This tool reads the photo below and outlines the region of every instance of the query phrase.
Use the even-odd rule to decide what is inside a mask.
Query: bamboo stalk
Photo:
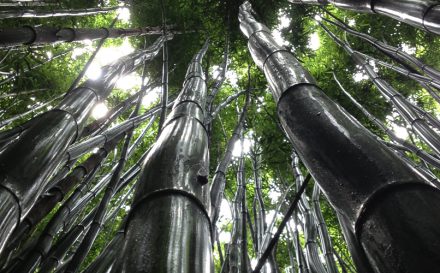
[[[0,216],[0,254],[13,229],[27,214],[46,186],[49,177],[53,174],[61,162],[67,147],[77,139],[95,103],[99,100],[107,97],[111,91],[116,79],[125,74],[133,71],[146,60],[150,60],[156,56],[164,40],[172,39],[172,36],[158,38],[147,50],[133,53],[103,68],[103,77],[96,81],[87,81],[82,85],[66,95],[62,102],[56,107],[39,118],[20,136],[19,140],[9,144],[0,155],[0,171],[3,175],[0,179],[0,197],[2,210]]]
[[[133,135],[133,131],[136,126],[135,124],[126,132],[125,141],[123,145],[119,160],[113,173],[110,181],[106,188],[93,219],[90,228],[70,261],[66,267],[65,272],[75,273],[79,270],[81,265],[92,246],[102,226],[107,208],[111,199],[114,195],[120,182],[122,172],[127,160],[130,142]],[[146,90],[142,88],[143,92],[138,98],[136,106],[129,118],[132,119],[138,117],[141,104]],[[143,79],[144,81],[145,73]]]
[[[78,29],[70,28],[33,27],[29,26],[19,28],[3,29],[0,32],[0,48],[10,47],[24,45],[36,45],[51,44],[63,42],[73,42],[87,40],[93,40],[107,38],[118,38],[134,36],[151,35],[156,35],[161,34],[161,27],[147,27],[128,29],[102,28],[98,29],[76,28]]]
[[[374,116],[367,110],[348,93],[336,77],[334,73],[333,75],[335,80],[338,85],[343,93],[361,110],[368,119],[376,125],[391,138],[392,141],[397,143],[403,146],[404,148],[413,153],[429,164],[437,168],[440,168],[440,161],[437,157],[430,154],[421,149],[409,142],[400,138],[391,130],[383,123]]]
[[[371,80],[380,92],[382,96],[389,100],[403,118],[415,131],[420,138],[438,155],[440,155],[440,135],[431,128],[429,126],[412,104],[407,101],[402,95],[383,79],[379,77],[370,64],[365,59],[362,55],[352,49],[349,45],[345,43],[331,32],[327,27],[320,23],[320,25],[330,37],[350,55],[355,63],[359,65],[364,69]]]
[[[33,10],[27,9],[8,10],[0,11],[0,19],[17,18],[39,18],[62,17],[67,17],[86,16],[104,14],[114,11],[120,8],[118,5],[113,7],[88,8],[84,9],[54,9],[50,11]]]
[[[359,32],[353,29],[331,13],[326,11],[329,15],[333,17],[336,21],[329,20],[326,18],[322,17],[323,20],[336,26],[340,28],[348,33],[353,35],[371,44],[380,51],[401,64],[408,68],[414,69],[414,67],[420,70],[434,80],[438,84],[440,84],[440,71],[439,71],[432,67],[423,63],[422,61],[415,57],[405,52],[400,48],[399,48],[386,44],[379,40],[367,34]]]
[[[232,152],[235,144],[239,138],[239,136],[243,128],[246,117],[247,110],[249,106],[250,100],[250,96],[248,91],[246,97],[246,101],[237,123],[234,129],[233,133],[231,137],[228,141],[227,147],[222,160],[221,160],[216,169],[212,182],[210,190],[211,202],[211,222],[214,227],[218,219],[221,202],[223,195],[226,182],[226,171],[229,165],[232,158]]]
[[[296,4],[308,4],[323,5],[332,4],[339,8],[346,9],[358,12],[374,13],[384,15],[416,27],[425,31],[437,34],[440,34],[440,7],[437,1],[429,0],[415,0],[417,1],[407,0],[396,1],[390,0],[312,0],[289,0],[289,2]]]
[[[318,229],[324,257],[325,258],[327,271],[330,273],[338,273],[339,271],[336,265],[336,262],[334,258],[335,255],[330,236],[328,232],[327,226],[325,222],[324,217],[322,213],[320,204],[319,200],[320,192],[319,186],[315,183],[313,190],[312,198],[313,206],[314,216],[317,221],[317,225]]]

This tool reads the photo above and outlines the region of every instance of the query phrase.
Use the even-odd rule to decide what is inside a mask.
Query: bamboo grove
[[[80,1],[0,1],[0,272],[92,272],[283,273],[436,273],[440,265],[440,119],[440,3],[434,0],[374,1],[313,1],[309,0],[263,1],[143,1]]]

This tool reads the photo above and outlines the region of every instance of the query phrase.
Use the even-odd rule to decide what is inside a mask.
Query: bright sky
[[[131,18],[130,10],[127,8],[120,8],[119,11],[119,17],[118,17],[120,21],[122,21],[124,23],[129,23]]]
[[[314,51],[320,48],[321,45],[319,35],[317,32],[315,32],[310,35],[308,43],[308,47],[312,50],[314,50]]]
[[[402,51],[403,51],[407,53],[412,55],[416,53],[416,48],[409,45],[405,43],[401,44],[401,46]]]
[[[152,90],[144,97],[142,101],[142,105],[147,108],[151,106],[155,103],[160,99],[161,89],[162,91],[161,87],[157,87]]]
[[[253,141],[247,138],[244,138],[243,143],[243,145],[241,145],[241,141],[239,140],[236,141],[232,152],[232,156],[235,157],[240,157],[243,148],[243,153],[245,154],[249,153]]]
[[[108,110],[108,107],[103,103],[99,103],[97,104],[96,104],[92,111],[92,116],[94,119],[98,119],[103,117],[107,114]]]
[[[407,129],[403,127],[396,124],[395,120],[398,118],[399,114],[395,111],[394,110],[391,114],[386,116],[386,120],[388,121],[388,124],[392,129],[396,136],[404,140],[409,138],[409,134]]]
[[[86,72],[86,76],[90,79],[98,79],[101,74],[101,67],[110,63],[118,59],[123,56],[127,55],[135,51],[134,49],[130,43],[129,44],[128,38],[125,38],[122,44],[118,46],[106,47],[101,48],[95,59]]]
[[[287,46],[290,44],[286,41],[285,41],[281,34],[281,31],[289,26],[291,22],[291,20],[288,16],[283,10],[279,10],[278,15],[278,23],[271,33],[273,36],[275,40],[279,45]]]
[[[392,125],[392,129],[393,131],[397,136],[398,137],[405,140],[406,139],[410,136],[409,135],[407,129],[403,127],[397,125],[393,123]]]

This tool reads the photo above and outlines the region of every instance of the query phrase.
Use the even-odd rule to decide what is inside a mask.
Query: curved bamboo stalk
[[[172,111],[169,115],[161,133],[145,161],[132,206],[125,229],[125,241],[112,272],[135,272],[139,271],[156,272],[163,272],[171,270],[178,272],[213,272],[213,267],[211,253],[211,233],[209,217],[209,197],[207,185],[208,179],[208,146],[207,135],[203,125],[206,89],[201,61],[207,49],[207,42],[200,52],[196,54],[187,71],[182,91],[176,100]],[[162,232],[165,228],[169,232]]]
[[[338,273],[339,271],[336,265],[334,250],[332,244],[331,239],[328,232],[327,226],[325,222],[324,217],[322,213],[320,204],[319,200],[320,192],[319,186],[315,183],[313,190],[312,199],[313,205],[314,217],[316,220],[323,252],[326,263],[327,272],[332,273]]]
[[[129,145],[132,135],[132,129],[126,136],[124,145],[123,146],[119,161],[113,173],[109,183],[106,187],[104,194],[99,204],[95,213],[90,227],[85,236],[72,258],[69,262],[66,267],[65,272],[70,272],[74,273],[78,271],[84,259],[90,250],[103,224],[104,219],[107,207],[112,197],[115,193],[116,188],[120,181],[122,171],[125,165],[127,153]]]
[[[76,29],[72,28],[31,27],[30,26],[18,28],[2,29],[0,32],[0,48],[10,47],[24,45],[35,45],[52,44],[62,42],[73,42],[87,40],[93,40],[107,38],[116,38],[147,35],[156,35],[161,34],[161,27],[146,27],[130,29],[124,29],[104,28],[96,29],[80,28]]]
[[[50,272],[60,266],[60,263],[67,252],[74,242],[79,240],[80,237],[89,229],[98,208],[97,207],[89,213],[80,223],[74,226],[61,238],[57,242],[50,250],[44,258],[41,264],[41,272]],[[128,185],[136,178],[140,171],[140,162],[135,163],[130,169],[125,172],[120,179],[120,183],[115,190],[115,194],[119,193],[123,189]],[[89,193],[90,198],[94,197],[107,185],[110,180],[110,174],[104,178],[100,180],[106,183],[100,183],[100,185],[95,186]],[[78,208],[72,207],[72,213],[77,213]],[[141,157],[141,161],[145,157],[146,153]],[[78,204],[77,205],[85,207],[84,205]],[[106,221],[110,218],[106,217]]]
[[[98,100],[107,98],[116,81],[120,76],[133,71],[146,60],[150,60],[156,56],[164,40],[170,40],[172,36],[158,38],[148,49],[128,55],[109,65],[103,67],[103,76],[97,81],[87,81],[82,85],[66,95],[62,102],[56,107],[37,119],[35,123],[20,136],[19,140],[12,143],[0,154],[0,198],[0,205],[2,209],[0,215],[0,254],[4,246],[12,231],[27,214],[48,183],[48,179],[55,171],[61,162],[67,147],[77,139],[94,105]]]
[[[439,71],[432,67],[423,63],[422,61],[415,57],[405,52],[400,48],[394,47],[390,45],[386,44],[379,40],[367,34],[359,32],[353,29],[331,13],[326,11],[329,15],[333,17],[336,21],[329,20],[323,17],[321,19],[336,26],[350,34],[351,34],[369,43],[383,53],[408,68],[415,69],[412,67],[415,67],[423,72],[436,82],[438,84],[440,84],[440,71]],[[407,65],[410,64],[410,66]]]
[[[327,271],[323,264],[321,262],[319,256],[319,247],[316,240],[318,235],[318,230],[317,229],[318,223],[315,221],[317,220],[312,213],[310,204],[304,193],[300,198],[298,207],[303,217],[304,226],[303,224],[305,238],[306,260],[310,269],[311,273],[326,273]],[[292,168],[294,173],[296,189],[299,191],[299,186],[304,184],[304,178],[299,165],[299,158],[296,152],[293,152],[292,157]]]
[[[216,96],[220,90],[225,80],[228,67],[229,57],[229,33],[225,38],[225,46],[223,56],[223,61],[219,68],[221,70],[217,77],[214,80],[213,86],[212,86],[207,98],[205,115],[205,127],[206,127],[210,142],[212,130],[212,119],[213,103]],[[210,119],[208,122],[206,119]],[[229,19],[228,22],[229,25]]]
[[[65,17],[88,16],[92,15],[105,14],[111,12],[109,11],[114,11],[120,8],[122,8],[118,6],[112,7],[89,8],[85,9],[54,9],[50,11],[31,10],[27,9],[8,10],[0,11],[0,19],[17,18],[40,18],[61,17]]]
[[[253,11],[248,1],[241,6],[239,16],[241,29],[248,39],[248,45],[252,56],[258,67],[264,71],[277,105],[281,123],[295,149],[333,206],[345,216],[354,228],[355,239],[368,254],[368,258],[376,265],[372,272],[380,272],[395,273],[404,271],[425,272],[435,272],[431,269],[440,267],[436,244],[440,245],[440,235],[437,227],[440,225],[440,212],[431,209],[440,206],[440,190],[426,183],[390,150],[378,141],[363,127],[321,91],[310,74],[301,65],[290,52],[276,43],[267,27],[257,22],[252,15]]]
[[[421,149],[409,142],[400,138],[389,128],[383,123],[370,113],[358,102],[348,93],[333,73],[334,78],[340,89],[352,102],[357,108],[361,110],[364,115],[368,117],[368,119],[376,125],[391,138],[391,140],[403,146],[407,150],[413,153],[429,164],[435,167],[440,169],[440,161],[437,157],[430,154]]]
[[[339,8],[351,10],[358,12],[363,12],[381,14],[411,25],[431,33],[440,34],[440,6],[438,2],[434,0],[403,0],[399,1],[387,0],[289,0],[289,2],[296,4],[312,4],[323,5],[332,4]]]
[[[64,94],[54,97],[53,98],[46,102],[36,106],[27,111],[24,112],[16,115],[7,119],[0,121],[0,128],[8,125],[15,121],[24,117],[41,109],[49,106],[55,101],[64,97]]]
[[[237,123],[234,129],[233,133],[231,137],[228,141],[226,150],[224,154],[223,158],[218,165],[214,174],[210,190],[211,204],[211,216],[210,216],[212,225],[215,226],[219,216],[220,208],[221,203],[226,183],[226,171],[229,165],[232,158],[232,152],[235,144],[238,140],[241,132],[243,128],[246,117],[247,110],[249,106],[250,100],[250,95],[247,91],[246,97],[246,101]]]
[[[440,89],[440,84],[436,81],[429,77],[421,75],[415,72],[410,71],[407,69],[403,67],[396,65],[391,64],[377,59],[367,55],[360,52],[358,52],[368,60],[371,60],[378,64],[382,66],[390,69],[398,73],[416,81],[435,99],[440,105],[440,96],[437,92],[439,91],[432,90],[434,89],[429,86],[431,86],[437,89]]]
[[[380,92],[382,96],[389,100],[407,123],[407,124],[411,126],[420,138],[438,155],[440,155],[440,137],[427,123],[421,116],[417,110],[396,90],[384,80],[379,77],[372,67],[364,57],[345,43],[331,32],[327,27],[320,23],[321,26],[329,36],[349,54],[355,62],[355,63],[359,65],[364,69],[371,80]]]
[[[143,122],[148,119],[151,119],[147,127],[150,128],[154,119],[151,118],[161,111],[160,107],[156,107],[148,111],[144,114],[137,116],[132,117],[125,121],[109,129],[86,140],[82,142],[77,143],[69,147],[66,153],[68,160],[76,159],[96,147],[101,146],[110,141],[130,131],[139,126]]]
[[[133,131],[136,126],[134,125],[127,131],[119,160],[113,173],[110,181],[106,188],[103,196],[97,208],[97,210],[90,227],[81,243],[72,258],[66,266],[65,272],[71,273],[75,273],[79,270],[81,265],[92,246],[102,226],[109,202],[114,195],[120,182],[121,175],[127,160],[130,142],[133,135]],[[136,106],[129,119],[133,119],[138,116],[143,97],[145,93],[145,88],[142,94],[138,98]]]
[[[67,194],[82,180],[100,165],[111,149],[117,145],[120,139],[120,138],[112,141],[87,158],[84,162],[75,167],[69,175],[63,179],[60,180],[54,187],[49,189],[35,204],[28,214],[14,231],[11,237],[14,241],[8,242],[7,250],[11,250],[16,247],[22,238],[31,232],[31,231],[58,203],[62,201]],[[60,217],[65,217],[67,216],[56,216],[61,214],[62,215],[63,207],[61,207],[53,218]],[[90,175],[86,180],[90,181],[91,177]],[[83,183],[87,183],[85,180]],[[72,195],[73,197],[76,192]]]
[[[225,41],[225,46],[223,56],[223,60],[221,66],[218,68],[221,70],[217,77],[216,78],[210,93],[208,94],[206,106],[206,113],[209,114],[212,112],[212,108],[215,97],[219,91],[226,78],[226,74],[228,69],[229,55],[229,38],[230,37],[226,36]]]
[[[34,272],[42,258],[47,254],[57,233],[63,226],[64,219],[72,217],[76,214],[71,213],[73,205],[77,202],[84,190],[96,174],[97,170],[101,167],[100,162],[108,153],[104,148],[99,155],[97,164],[91,169],[86,171],[86,168],[77,169],[78,179],[74,176],[70,176],[71,182],[78,183],[83,177],[84,179],[71,195],[51,219],[43,231],[39,238],[35,248],[28,253],[21,264],[16,270],[18,272]],[[119,142],[115,141],[114,146]]]

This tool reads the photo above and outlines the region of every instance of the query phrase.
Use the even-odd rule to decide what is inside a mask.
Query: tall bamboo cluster
[[[300,64],[290,52],[276,43],[266,26],[256,21],[250,3],[245,1],[240,10],[240,28],[248,40],[248,47],[255,62],[265,74],[278,107],[278,114],[282,124],[292,144],[302,160],[331,203],[347,222],[347,227],[359,245],[375,272],[434,272],[440,259],[436,258],[436,246],[439,242],[437,210],[433,209],[439,205],[439,190],[426,182],[410,167],[339,106],[328,98],[316,84],[313,78]]]
[[[43,192],[47,185],[50,177],[65,158],[64,154],[71,143],[75,142],[80,135],[88,117],[94,105],[108,96],[117,80],[120,76],[132,72],[146,60],[151,60],[159,51],[163,42],[171,38],[172,36],[158,38],[148,49],[134,53],[102,68],[103,76],[97,81],[89,80],[67,94],[57,107],[37,118],[33,124],[22,133],[17,141],[9,143],[0,156],[1,168],[1,188],[0,192],[2,202],[1,209],[1,236],[0,245],[2,249],[15,226],[27,215],[39,196]]]
[[[341,90],[357,108],[389,138],[381,138],[371,133],[346,111],[325,95],[312,76],[290,51],[277,43],[268,27],[258,21],[250,3],[246,0],[240,7],[238,16],[252,59],[265,76],[276,104],[281,127],[293,147],[291,162],[286,162],[289,177],[277,169],[270,180],[262,175],[263,149],[250,127],[249,112],[256,100],[249,65],[247,87],[219,102],[215,99],[222,90],[229,64],[229,38],[227,34],[219,75],[209,88],[202,61],[208,50],[208,40],[190,61],[178,98],[170,97],[168,44],[173,36],[162,9],[162,26],[133,29],[114,29],[115,19],[107,29],[83,29],[28,26],[0,31],[0,45],[9,53],[21,46],[35,46],[100,38],[95,51],[67,92],[19,114],[0,121],[0,127],[6,127],[33,113],[40,113],[18,126],[0,132],[0,272],[12,273],[53,272],[167,272],[214,273],[215,255],[219,257],[217,266],[222,273],[281,273],[277,259],[280,242],[286,243],[290,273],[398,273],[405,272],[436,273],[439,267],[440,183],[433,170],[440,168],[440,121],[402,95],[377,73],[371,62],[393,70],[416,81],[439,103],[440,72],[407,53],[350,27],[329,12],[317,22],[331,38],[347,52],[406,123],[413,138],[424,143],[431,151],[420,149],[414,140],[403,140],[352,96],[334,74],[334,78]],[[330,4],[357,11],[384,14],[440,35],[440,4],[432,0],[376,1],[343,1],[289,0],[301,4]],[[101,68],[102,76],[96,80],[82,80],[85,72],[107,38],[146,35],[161,35],[154,43]],[[36,18],[97,15],[116,10],[120,7],[68,10],[55,8],[54,3],[34,0],[10,2],[12,6],[51,6],[50,12],[32,8],[0,11],[0,18]],[[139,69],[143,65],[142,84],[139,90],[112,108],[103,118],[88,122],[93,106],[109,97],[118,79]],[[210,176],[209,153],[215,121],[230,103],[236,103],[237,120],[230,136],[225,133],[225,146]],[[324,196],[334,209],[354,264],[336,249],[325,220],[322,206]],[[364,40],[397,63],[388,63],[359,52],[329,29],[330,25]],[[160,80],[145,81],[149,64],[162,49],[162,74]],[[141,113],[142,100],[156,86],[162,86],[161,103]],[[99,255],[86,267],[86,260],[100,236],[107,236],[105,246]],[[28,67],[26,71],[5,73],[0,85],[8,86],[35,67]],[[221,207],[225,203],[231,206],[231,222],[224,226]],[[143,150],[138,149],[140,144],[157,132],[155,142]],[[106,228],[120,222],[113,237],[105,235]],[[268,204],[267,187],[280,192]],[[252,146],[247,154],[243,149],[250,137]],[[125,207],[131,207],[121,221],[117,220]],[[234,189],[231,205],[225,192]],[[48,63],[70,51],[46,59]],[[241,153],[235,158],[233,153],[238,144]],[[221,237],[226,233],[231,237],[226,244]],[[19,94],[9,93],[0,97],[15,97]],[[47,106],[53,107],[50,111],[40,112]],[[144,126],[135,137],[135,130]],[[37,89],[26,93],[43,92]]]
[[[127,220],[124,233],[125,240],[117,262],[111,272],[213,272],[213,267],[211,249],[211,226],[209,216],[208,172],[209,168],[208,139],[207,133],[203,125],[207,91],[204,74],[201,63],[208,46],[207,42],[202,49],[195,55],[188,68],[181,92],[174,104],[173,109],[168,116],[160,135],[144,162],[130,213]]]
[[[306,4],[323,5],[332,4],[337,7],[354,11],[359,12],[375,13],[387,16],[414,26],[429,32],[440,34],[440,6],[437,0],[405,0],[401,1],[385,0],[306,0],[289,0],[289,2],[296,4]]]

